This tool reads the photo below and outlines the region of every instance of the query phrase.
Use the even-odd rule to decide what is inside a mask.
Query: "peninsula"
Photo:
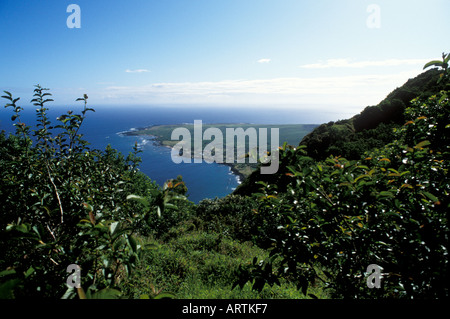
[[[305,135],[306,135],[319,125],[313,124],[285,124],[281,125],[267,124],[233,123],[222,123],[218,124],[202,124],[202,135],[208,128],[215,128],[221,130],[223,137],[223,147],[225,150],[227,141],[225,138],[227,128],[237,129],[241,128],[245,131],[250,128],[254,128],[258,132],[262,129],[266,129],[270,132],[271,129],[275,128],[279,129],[279,146],[283,145],[285,142],[290,145],[298,145]],[[159,125],[153,125],[146,127],[134,129],[120,134],[128,136],[146,136],[154,143],[161,146],[173,148],[181,140],[172,140],[171,136],[173,131],[178,128],[184,128],[188,130],[193,140],[194,134],[194,124],[186,123],[181,124]],[[249,162],[247,158],[245,163],[237,163],[236,157],[234,163],[222,163],[231,167],[232,172],[240,178],[240,181],[242,181],[258,168],[258,164]],[[236,151],[241,148],[249,152],[249,143],[247,138],[244,145],[234,145]],[[202,151],[207,144],[211,143],[211,140],[202,140]],[[268,146],[272,145],[271,135],[268,135],[267,140]],[[202,155],[191,152],[191,157],[201,157]]]

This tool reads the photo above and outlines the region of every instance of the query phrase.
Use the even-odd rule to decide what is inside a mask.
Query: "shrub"
[[[77,99],[85,104],[80,114],[70,111],[57,118],[58,124],[54,127],[47,116],[46,104],[52,101],[47,89],[36,86],[32,102],[36,108],[37,125],[35,130],[21,121],[22,108],[17,104],[20,98],[15,98],[7,91],[3,97],[9,101],[5,107],[14,109],[12,119],[16,128],[15,134],[8,137],[0,133],[0,195],[2,206],[0,217],[0,270],[0,293],[8,297],[61,297],[67,289],[66,297],[73,297],[75,290],[66,287],[67,267],[73,263],[81,267],[81,287],[76,289],[81,297],[91,296],[119,296],[118,288],[122,280],[134,268],[143,247],[133,235],[144,228],[148,215],[160,208],[154,200],[162,199],[163,207],[171,204],[171,190],[163,192],[137,169],[139,161],[137,146],[127,158],[108,146],[104,152],[89,147],[89,143],[83,139],[79,131],[87,113],[94,110],[87,107],[87,96]],[[143,198],[146,202],[127,200],[130,194],[134,198]],[[85,292],[82,287],[89,288]]]
[[[230,195],[220,199],[204,199],[196,207],[195,215],[201,222],[201,224],[197,226],[209,231],[211,231],[219,233],[224,236],[228,236],[243,241],[252,240],[257,229],[257,225],[253,216],[256,212],[252,209],[255,207],[255,202],[249,197],[237,195]]]
[[[315,280],[321,280],[330,288],[334,297],[357,298],[389,297],[402,298],[448,298],[448,243],[449,233],[448,220],[450,181],[448,176],[450,155],[450,103],[447,90],[430,97],[413,99],[404,112],[406,123],[393,131],[394,139],[388,144],[368,152],[358,160],[351,160],[338,156],[332,156],[323,161],[310,163],[303,148],[283,148],[279,156],[297,158],[296,162],[288,167],[290,181],[285,192],[277,192],[274,184],[264,183],[260,194],[256,195],[258,215],[267,219],[267,225],[260,234],[271,238],[274,244],[270,257],[260,262],[256,259],[251,264],[241,268],[237,284],[242,286],[249,280],[254,282],[253,288],[261,290],[266,282],[272,285],[279,282],[279,278],[288,276],[295,281],[305,295]],[[380,288],[369,289],[369,265],[379,265],[381,284]],[[444,62],[434,61],[426,65],[440,65],[444,70],[442,86],[448,85],[448,62],[450,55],[443,55]]]

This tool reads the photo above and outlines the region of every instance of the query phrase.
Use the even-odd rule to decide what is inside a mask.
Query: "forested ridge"
[[[411,106],[411,102],[415,97],[425,98],[429,97],[440,92],[443,87],[436,84],[440,73],[435,69],[431,69],[413,78],[408,80],[405,84],[391,92],[386,98],[377,105],[367,107],[360,113],[349,119],[324,124],[306,137],[301,141],[300,145],[305,145],[307,151],[310,156],[317,160],[321,160],[331,155],[340,155],[350,159],[356,159],[364,152],[376,147],[381,147],[393,140],[393,128],[403,125],[405,121],[405,117],[404,113],[405,109]]]
[[[233,194],[221,199],[206,199],[196,205],[186,199],[188,187],[179,175],[160,187],[139,171],[139,149],[126,156],[109,147],[104,150],[94,150],[78,131],[87,115],[94,110],[88,107],[88,96],[78,98],[82,112],[70,111],[51,123],[46,112],[52,100],[48,89],[36,85],[32,102],[36,108],[36,126],[22,122],[20,100],[7,91],[3,97],[16,129],[15,134],[0,133],[0,195],[2,206],[0,217],[0,298],[278,298],[391,298],[420,299],[448,297],[448,251],[449,233],[448,220],[450,183],[448,176],[450,123],[448,54],[443,54],[442,60],[431,61],[424,68],[434,67],[394,91],[378,105],[368,107],[351,119],[321,125],[303,139],[299,145],[284,144],[278,152],[280,167],[278,173],[271,175],[252,174]],[[381,270],[378,287],[371,286],[370,264]],[[77,265],[81,270],[77,277],[69,277],[68,265]]]
[[[394,90],[383,100],[378,105],[368,106],[360,113],[351,118],[322,124],[309,133],[298,144],[304,147],[308,155],[315,160],[319,161],[331,156],[341,156],[347,159],[359,159],[367,151],[382,147],[395,139],[394,129],[402,126],[405,122],[405,109],[411,106],[411,101],[417,97],[426,98],[438,93],[444,88],[442,84],[437,83],[440,73],[437,69],[430,69],[409,80],[405,84]],[[274,176],[261,176],[257,171],[236,190],[235,194],[250,194],[254,191],[254,187],[255,181],[276,181],[279,187],[286,184],[281,180],[285,180],[284,176],[289,163],[284,163],[279,173]]]

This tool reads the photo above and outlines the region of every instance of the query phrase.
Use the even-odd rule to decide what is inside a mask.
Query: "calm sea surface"
[[[186,163],[176,164],[172,162],[169,148],[154,145],[152,142],[140,137],[124,136],[118,133],[137,128],[161,124],[172,124],[191,123],[195,120],[201,120],[205,123],[244,123],[267,124],[311,124],[304,112],[278,109],[267,111],[262,111],[254,109],[245,109],[185,107],[159,107],[151,106],[115,107],[98,106],[95,113],[89,111],[81,130],[86,140],[90,142],[92,148],[104,149],[108,144],[125,155],[132,151],[133,146],[136,141],[142,151],[140,155],[142,159],[140,170],[161,186],[166,180],[182,175],[188,189],[189,200],[197,202],[205,198],[223,197],[231,193],[239,185],[239,180],[230,170],[228,166],[216,164],[198,163]],[[0,129],[9,132],[14,132],[11,120],[12,110],[1,107],[0,112]],[[56,117],[65,113],[70,108],[49,106],[49,116],[52,124],[57,125]],[[28,125],[35,125],[35,107],[24,107],[22,118]],[[81,113],[81,103],[71,108],[75,113]]]

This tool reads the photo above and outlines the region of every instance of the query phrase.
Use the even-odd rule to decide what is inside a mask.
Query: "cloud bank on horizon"
[[[346,66],[341,63],[338,67],[354,67],[390,65],[416,64],[417,68],[406,71],[391,73],[383,73],[369,72],[361,74],[328,76],[286,77],[263,79],[243,79],[212,81],[186,82],[164,82],[133,86],[110,85],[98,90],[96,101],[102,104],[177,104],[190,104],[209,105],[214,104],[240,107],[245,106],[273,107],[278,105],[297,108],[301,105],[321,105],[326,108],[334,105],[348,108],[348,112],[354,112],[362,107],[379,103],[382,99],[394,89],[402,85],[409,79],[419,74],[425,60],[417,59],[415,60],[390,62],[379,61],[363,62],[354,62]]]

